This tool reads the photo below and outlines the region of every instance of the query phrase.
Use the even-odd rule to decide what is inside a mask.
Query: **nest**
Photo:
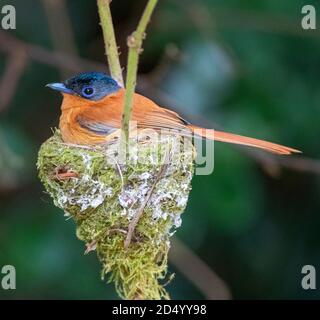
[[[94,148],[64,144],[58,130],[40,148],[37,165],[39,172],[39,176],[46,190],[53,199],[55,205],[64,210],[65,216],[70,217],[75,221],[77,237],[86,243],[86,252],[95,251],[102,264],[102,278],[107,277],[109,282],[114,282],[117,293],[124,299],[170,299],[164,287],[170,278],[167,274],[167,261],[170,244],[170,238],[181,223],[181,216],[186,206],[191,185],[195,152],[190,139],[169,135],[158,137],[157,143],[148,137],[137,142],[131,142],[130,152],[126,164],[120,164],[117,159],[118,146],[117,142]]]

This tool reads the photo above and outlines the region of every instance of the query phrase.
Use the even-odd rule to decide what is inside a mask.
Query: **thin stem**
[[[128,144],[129,134],[129,123],[131,115],[131,111],[133,103],[133,98],[136,86],[137,73],[139,60],[139,56],[142,51],[142,44],[145,37],[145,31],[158,0],[149,0],[137,27],[136,31],[131,34],[128,38],[127,43],[129,48],[127,69],[126,86],[125,98],[122,119],[121,137],[122,145],[126,146]]]
[[[114,78],[122,87],[124,84],[122,71],[119,59],[119,55],[115,35],[110,7],[111,0],[97,0],[99,14],[104,37],[105,49],[109,67],[112,78]]]
[[[156,177],[154,182],[148,192],[143,202],[138,211],[133,218],[130,223],[128,227],[128,231],[124,244],[125,249],[128,249],[136,227],[143,213],[145,208],[150,200],[156,186],[165,173],[167,169],[169,163],[171,162],[170,157],[170,150],[166,155],[164,162],[161,167]]]

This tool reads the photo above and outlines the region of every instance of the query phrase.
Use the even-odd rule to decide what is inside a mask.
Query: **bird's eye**
[[[93,96],[95,92],[94,88],[90,87],[84,87],[82,90],[82,95],[85,97],[89,98]]]

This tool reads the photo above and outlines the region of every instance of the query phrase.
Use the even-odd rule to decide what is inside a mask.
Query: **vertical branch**
[[[122,118],[121,139],[122,143],[127,144],[129,136],[129,123],[131,114],[131,110],[133,102],[133,96],[135,91],[138,66],[139,60],[139,56],[142,51],[142,43],[145,36],[145,31],[158,0],[148,0],[148,2],[135,32],[130,35],[127,42],[129,48],[127,68],[126,86],[125,99],[123,113]]]
[[[121,65],[120,65],[118,49],[116,41],[111,12],[110,8],[110,4],[111,0],[97,0],[99,14],[104,37],[105,49],[108,61],[108,63],[111,75],[119,84],[119,85],[123,86],[124,84],[122,73]]]

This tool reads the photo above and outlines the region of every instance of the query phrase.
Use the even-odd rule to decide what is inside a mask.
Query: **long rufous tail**
[[[288,147],[258,139],[248,137],[234,134],[215,130],[205,129],[191,125],[187,125],[195,134],[207,139],[229,143],[237,144],[242,145],[259,148],[275,154],[288,155],[294,153],[301,153],[301,151]]]

